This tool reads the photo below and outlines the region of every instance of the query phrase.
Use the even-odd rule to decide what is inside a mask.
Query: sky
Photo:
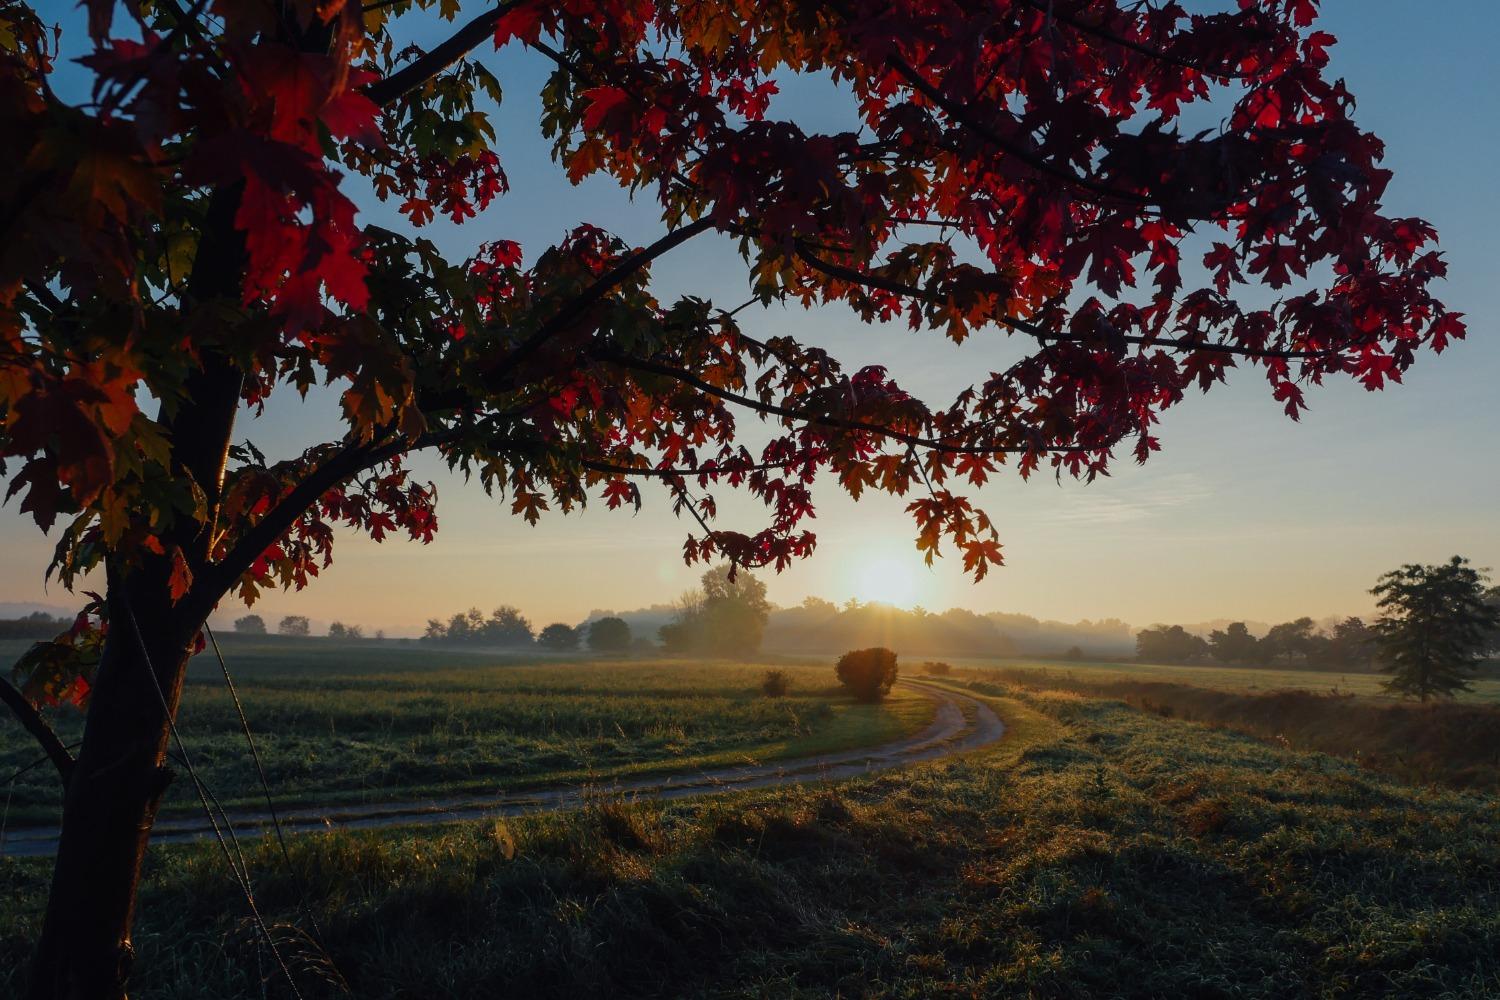
[[[1122,459],[1111,477],[1088,485],[1038,475],[1026,484],[1007,472],[972,494],[999,527],[1006,564],[975,585],[954,556],[927,568],[912,544],[914,530],[902,499],[871,493],[855,505],[828,483],[816,491],[818,549],[811,558],[767,579],[771,600],[793,605],[808,595],[1020,613],[1067,621],[1116,617],[1137,624],[1370,613],[1369,589],[1379,574],[1405,562],[1436,562],[1457,553],[1500,569],[1500,338],[1500,189],[1493,177],[1500,154],[1500,62],[1492,58],[1497,19],[1489,0],[1326,0],[1320,28],[1337,35],[1332,68],[1360,99],[1355,120],[1384,139],[1394,178],[1386,197],[1387,214],[1422,216],[1437,225],[1451,274],[1439,297],[1468,316],[1470,339],[1442,355],[1423,355],[1402,384],[1374,394],[1345,382],[1309,391],[1310,409],[1298,424],[1285,417],[1255,370],[1169,411],[1161,428],[1162,451],[1140,468]],[[645,509],[638,514],[595,507],[530,527],[480,490],[426,457],[413,466],[440,489],[440,532],[431,545],[340,536],[334,565],[305,593],[270,593],[253,609],[270,619],[293,613],[402,634],[418,630],[425,619],[471,606],[517,605],[537,624],[577,621],[597,609],[623,610],[673,600],[704,568],[683,565],[680,547],[691,526],[672,517],[664,493],[644,484]],[[537,252],[585,219],[640,244],[660,234],[659,217],[602,179],[570,187],[536,128],[541,63],[509,50],[488,59],[507,95],[495,121],[512,192],[462,228],[439,221],[422,233],[456,258],[488,239],[507,238]],[[740,316],[750,334],[791,333],[834,352],[850,366],[884,362],[902,385],[930,401],[944,399],[1012,356],[1019,345],[993,330],[958,346],[931,332],[866,327],[839,309],[774,308]],[[0,511],[0,601],[75,607],[81,599],[43,581],[53,545],[12,503]],[[727,243],[693,242],[654,271],[661,297],[693,292],[732,307],[748,298],[744,268]],[[273,457],[287,457],[338,432],[334,396],[316,393],[303,403],[286,392],[259,421],[242,421],[239,432]],[[851,119],[847,102],[819,81],[788,81],[771,114],[793,109],[805,127],[841,128]],[[760,512],[720,491],[726,527],[760,528]],[[390,210],[365,198],[368,221],[397,226]],[[75,39],[77,15],[45,0]],[[244,613],[234,602],[220,608],[220,621]]]

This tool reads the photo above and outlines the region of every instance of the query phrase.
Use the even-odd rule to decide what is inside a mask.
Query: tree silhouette
[[[428,541],[437,527],[434,488],[410,477],[407,456],[433,450],[530,522],[595,501],[640,506],[639,478],[659,482],[692,526],[686,559],[780,568],[812,551],[813,484],[907,496],[918,546],[931,559],[949,545],[976,578],[1002,559],[994,526],[963,494],[1011,465],[1024,477],[1044,467],[1092,481],[1122,449],[1138,461],[1156,451],[1159,414],[1238,365],[1258,369],[1290,416],[1301,413],[1306,385],[1346,375],[1376,389],[1465,330],[1429,289],[1446,269],[1425,221],[1383,215],[1382,143],[1350,120],[1353,96],[1325,73],[1332,36],[1312,29],[1313,0],[1228,3],[1223,14],[1104,0],[775,4],[417,0],[191,4],[87,0],[89,101],[70,106],[49,79],[62,65],[46,22],[23,2],[8,4],[0,40],[0,108],[10,146],[0,168],[0,455],[21,509],[59,536],[53,570],[67,587],[102,569],[108,592],[90,627],[112,630],[97,664],[81,653],[45,665],[60,680],[89,678],[87,736],[64,778],[63,824],[34,983],[35,995],[123,996],[139,868],[168,773],[164,765],[187,662],[208,614],[231,594],[249,603],[268,587],[303,588],[332,560],[335,528]],[[639,248],[585,223],[552,246],[528,248],[491,231],[469,259],[450,259],[417,231],[436,216],[471,220],[509,188],[490,115],[501,95],[485,53],[530,49],[555,67],[542,92],[542,130],[570,181],[605,176],[659,206],[662,234]],[[841,306],[866,323],[902,321],[956,341],[1005,331],[1022,348],[947,402],[917,400],[879,363],[851,371],[819,346],[744,329],[745,309],[779,303]],[[237,439],[236,420],[322,381],[340,395],[344,431],[276,461]],[[688,244],[712,239],[741,253],[748,278],[744,304],[656,296],[651,265]],[[770,107],[789,74],[832,77],[860,114],[859,130],[823,134]],[[767,506],[764,526],[742,532],[717,525],[717,487],[742,488]],[[359,188],[396,207],[398,224],[369,226],[348,191]],[[1212,102],[1220,129],[1182,131],[1182,108]],[[737,434],[743,414],[764,418],[771,434],[753,447]],[[9,701],[33,732],[46,725],[23,698]],[[428,47],[437,18],[461,23]]]
[[[1373,623],[1385,670],[1392,675],[1385,683],[1386,690],[1425,701],[1435,697],[1447,697],[1470,689],[1469,679],[1489,645],[1491,633],[1500,626],[1500,611],[1485,602],[1484,575],[1457,555],[1446,563],[1434,565],[1407,564],[1382,576],[1372,591],[1383,614]]]
[[[234,623],[234,629],[236,633],[263,635],[267,633],[267,629],[264,619],[259,615],[251,614],[236,619]]]
[[[580,639],[578,631],[563,623],[554,623],[545,627],[537,637],[537,643],[544,648],[556,652],[564,652],[577,649]]]
[[[605,617],[590,623],[587,628],[587,642],[590,649],[600,652],[623,652],[629,648],[631,641],[631,631],[627,622],[617,617]]]

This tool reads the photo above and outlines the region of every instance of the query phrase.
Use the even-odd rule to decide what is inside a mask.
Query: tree
[[[1210,652],[1214,659],[1224,663],[1233,664],[1259,662],[1259,642],[1244,622],[1229,623],[1225,630],[1213,630],[1209,635]]]
[[[725,657],[749,657],[759,650],[772,607],[766,596],[766,585],[747,571],[733,572],[733,567],[720,567],[705,572],[701,578],[702,589],[685,593],[679,600],[673,622],[659,628],[659,635],[668,652],[692,652]]]
[[[328,631],[328,637],[337,640],[342,640],[349,637],[348,630],[345,625],[336,621],[330,624]]]
[[[617,617],[606,617],[590,623],[587,627],[587,642],[590,649],[600,652],[622,652],[629,648],[631,641],[631,633],[628,623]]]
[[[1209,652],[1209,644],[1202,637],[1188,633],[1180,624],[1171,626],[1156,626],[1137,633],[1137,658],[1145,662],[1178,663],[1206,656]]]
[[[543,648],[556,652],[565,652],[577,649],[580,639],[579,634],[577,630],[563,623],[554,623],[545,627],[538,636],[537,641]]]
[[[1446,563],[1434,565],[1408,564],[1382,575],[1371,592],[1380,599],[1376,602],[1382,613],[1373,624],[1385,671],[1393,675],[1384,685],[1387,690],[1424,701],[1470,690],[1469,681],[1488,646],[1492,632],[1500,626],[1500,611],[1485,602],[1485,575],[1457,555]]]
[[[1354,98],[1325,72],[1330,35],[1312,30],[1313,0],[1231,3],[1219,14],[1113,1],[741,5],[656,3],[248,2],[215,5],[86,0],[88,37],[59,59],[46,17],[11,1],[0,38],[0,106],[10,150],[0,169],[0,457],[21,510],[58,535],[56,573],[69,588],[99,569],[108,589],[90,628],[117,630],[100,655],[47,665],[87,684],[87,734],[74,763],[61,763],[63,824],[33,984],[34,995],[123,996],[139,868],[168,771],[164,767],[186,665],[207,615],[231,594],[251,603],[269,586],[304,587],[332,559],[335,527],[429,541],[436,528],[434,489],[409,475],[408,456],[433,450],[529,521],[597,499],[613,508],[642,503],[637,478],[658,480],[693,526],[686,559],[779,569],[811,552],[814,483],[907,496],[919,549],[931,560],[951,545],[977,579],[1002,560],[995,527],[962,493],[1013,465],[1095,480],[1120,448],[1142,461],[1156,450],[1159,413],[1238,366],[1259,368],[1289,416],[1302,412],[1304,386],[1347,375],[1375,390],[1465,331],[1431,291],[1445,269],[1427,222],[1381,215],[1383,145],[1349,119]],[[459,261],[417,234],[438,213],[462,223],[508,190],[489,113],[502,94],[486,65],[494,48],[555,64],[543,94],[543,132],[571,181],[599,174],[658,203],[663,234],[636,248],[587,223],[529,252],[499,234]],[[960,342],[976,330],[1006,331],[1023,343],[1015,361],[944,403],[917,400],[879,363],[851,371],[818,346],[744,330],[741,306],[656,297],[650,269],[663,256],[712,239],[744,256],[750,306],[839,304],[867,323],[901,320]],[[318,382],[339,394],[344,431],[275,462],[241,439],[236,422]],[[779,79],[795,72],[835,77],[860,109],[861,128],[827,135],[770,109]],[[768,507],[765,527],[737,532],[715,522],[714,486],[741,487]],[[366,226],[351,189],[391,202],[399,222]],[[741,441],[737,412],[766,418],[767,440]],[[1221,128],[1182,130],[1183,110],[1207,106]],[[54,88],[51,73],[80,64],[92,87]],[[447,38],[424,47],[436,19],[462,20]]]
[[[1269,661],[1281,657],[1291,660],[1300,657],[1306,660],[1316,647],[1315,638],[1315,622],[1309,617],[1302,617],[1295,621],[1274,625],[1261,640]]]
[[[263,618],[255,614],[251,614],[236,619],[234,623],[235,633],[259,635],[264,635],[268,632]]]
[[[1500,585],[1488,589],[1485,594],[1484,603],[1500,613]],[[1500,652],[1500,626],[1491,631],[1490,638],[1486,651],[1490,656]]]
[[[278,626],[278,633],[287,636],[306,636],[310,634],[310,622],[307,617],[290,615],[282,618]]]
[[[1348,617],[1334,627],[1327,649],[1327,660],[1333,666],[1362,668],[1369,666],[1375,653],[1376,636],[1367,624],[1359,617]]]
[[[890,691],[898,676],[897,653],[881,646],[845,652],[836,663],[836,675],[839,681],[857,700],[869,702],[879,701]]]
[[[478,640],[491,645],[512,646],[530,645],[533,640],[533,632],[529,621],[514,606],[502,606],[494,610],[489,618],[478,631]]]

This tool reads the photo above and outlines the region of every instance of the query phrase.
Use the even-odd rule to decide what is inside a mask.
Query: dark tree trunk
[[[190,648],[189,643],[200,623],[184,623],[165,600],[168,590],[151,574],[134,574],[131,578],[111,583],[108,596],[110,627],[88,711],[83,744],[65,793],[62,829],[41,941],[32,973],[31,996],[36,1000],[117,1000],[124,997],[133,956],[131,937],[138,879],[155,814],[172,774],[164,765],[170,733],[166,711],[175,716]]]

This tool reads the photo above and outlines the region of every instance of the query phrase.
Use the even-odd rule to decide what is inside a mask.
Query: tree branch
[[[1084,446],[1062,445],[975,446],[958,445],[914,434],[877,424],[803,411],[773,403],[764,402],[708,383],[687,371],[657,362],[620,354],[600,354],[599,357],[629,369],[671,377],[716,398],[765,414],[772,414],[815,425],[870,433],[928,450],[948,454],[989,454],[1043,452],[1078,452],[1092,450]]]
[[[396,72],[365,87],[365,95],[378,105],[386,105],[422,85],[465,56],[487,38],[492,38],[499,20],[525,0],[507,0],[474,18],[442,42]]]
[[[414,442],[399,438],[381,444],[348,442],[340,451],[315,468],[240,537],[222,559],[200,572],[184,602],[205,616],[218,600],[264,551],[276,542],[324,493],[362,471],[397,455],[444,443],[456,436],[456,430],[425,434]]]
[[[1094,178],[1071,171],[1026,148],[1017,142],[974,118],[969,108],[949,98],[900,55],[892,55],[887,58],[887,64],[903,77],[920,93],[955,121],[977,133],[991,143],[1034,169],[1071,185],[1104,197],[1139,204],[1149,204],[1153,200],[1139,193],[1113,187]]]
[[[68,783],[75,765],[75,760],[50,726],[28,699],[6,679],[0,676],[0,700],[6,704],[28,732],[33,736],[57,769],[64,786]]]
[[[1191,61],[1116,34],[1101,25],[1086,23],[1066,13],[1056,10],[1050,2],[1045,4],[1036,0],[1020,0],[1024,5],[1045,13],[1051,18],[1067,25],[1082,33],[1090,34],[1142,55],[1205,75],[1227,79],[1248,79],[1245,74],[1233,71],[1206,69]]]
[[[528,338],[500,360],[495,367],[485,373],[485,378],[498,378],[514,370],[518,364],[543,346],[545,342],[567,325],[580,317],[638,270],[691,239],[713,227],[711,218],[705,217],[669,232],[652,244],[626,257],[560,309]]]
[[[1120,334],[1110,338],[1128,344],[1224,354],[1250,358],[1292,360],[1325,357],[1335,352],[1330,350],[1306,351],[1253,348],[1238,345],[1182,339]],[[822,259],[798,246],[797,255],[816,270],[838,279],[930,302],[942,302],[939,297],[919,287]],[[994,316],[994,321],[1023,332],[1043,342],[1087,342],[1090,338],[1083,335],[1059,333],[1009,315]]]

